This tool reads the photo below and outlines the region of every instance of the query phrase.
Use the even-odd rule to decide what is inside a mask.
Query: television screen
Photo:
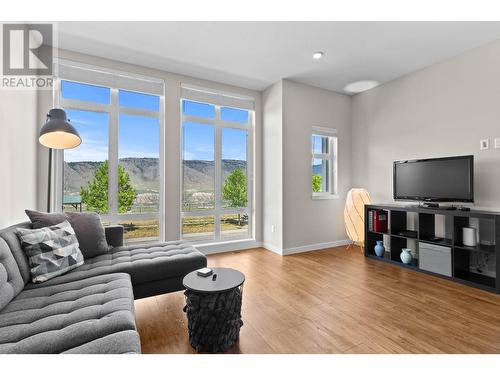
[[[473,189],[473,155],[466,156],[402,161],[394,161],[393,180],[393,187],[394,199],[443,202],[474,202]]]

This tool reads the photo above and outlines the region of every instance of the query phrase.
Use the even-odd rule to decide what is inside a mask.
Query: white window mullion
[[[335,137],[332,137],[330,146],[333,153],[332,156],[331,167],[331,178],[330,182],[331,190],[333,194],[337,194],[338,192],[338,148],[337,150],[338,144],[338,139],[335,135]]]
[[[165,99],[164,95],[160,97],[159,117],[160,125],[160,158],[159,162],[160,174],[160,186],[159,209],[158,217],[159,221],[159,229],[160,241],[166,241],[166,221],[165,217],[166,197],[166,188],[165,179],[166,175],[165,170],[166,159],[165,144]],[[181,202],[182,205],[182,199]]]
[[[215,126],[215,211],[214,215],[215,225],[215,239],[219,240],[221,236],[220,213],[222,205],[222,172],[222,132],[220,126]],[[220,107],[215,105],[216,119],[220,119]]]
[[[106,113],[111,111],[112,107],[112,103],[106,104],[91,102],[82,101],[73,99],[69,99],[61,98],[61,106],[67,109],[84,110],[94,112],[102,112]]]
[[[111,91],[111,111],[109,117],[109,157],[108,164],[109,168],[108,173],[108,214],[113,218],[113,222],[110,224],[116,224],[117,218],[112,216],[118,214],[118,139],[119,135],[118,120],[118,90],[113,88]]]
[[[159,112],[147,110],[133,108],[125,107],[121,107],[120,110],[121,113],[124,113],[132,115],[139,116],[157,118],[159,117]],[[160,114],[161,112],[161,107],[160,109]]]
[[[312,155],[313,159],[319,159],[328,160],[332,159],[332,155],[330,154],[314,154]]]
[[[247,205],[248,227],[249,233],[253,238],[255,235],[253,228],[254,214],[252,210],[253,208],[253,188],[254,168],[253,157],[254,153],[253,142],[253,128],[249,126],[247,132],[247,146],[246,159],[247,173]],[[246,126],[254,123],[254,113],[250,111],[248,119],[250,123]]]
[[[63,202],[64,188],[63,184],[64,168],[64,150],[58,150],[54,149],[52,153],[51,187],[50,196],[52,197],[49,209],[50,212],[61,212],[63,208]],[[54,108],[62,108],[60,97],[61,91],[61,79],[55,79],[53,97]]]
[[[150,213],[140,213],[108,214],[101,214],[101,219],[106,222],[115,223],[126,221],[137,221],[150,220],[154,220],[158,219],[158,213],[152,212]]]
[[[213,119],[205,118],[182,114],[183,122],[192,122],[202,124],[206,124],[213,125],[215,124],[215,120]],[[182,103],[181,105],[181,111],[182,109]]]

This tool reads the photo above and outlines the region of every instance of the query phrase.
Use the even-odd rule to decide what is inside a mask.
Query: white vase
[[[413,258],[411,253],[411,249],[407,248],[403,248],[401,253],[400,255],[401,261],[405,264],[410,264]]]

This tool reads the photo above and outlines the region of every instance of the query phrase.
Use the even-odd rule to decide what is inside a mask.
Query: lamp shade
[[[64,110],[55,108],[50,110],[47,116],[47,121],[40,130],[39,138],[39,142],[46,147],[54,149],[68,149],[76,147],[80,145],[82,141],[80,136],[75,128],[70,124],[68,119]]]
[[[360,188],[353,188],[347,194],[344,212],[344,216],[346,231],[349,238],[355,243],[360,244],[364,243],[364,224],[365,220],[364,215],[364,206],[370,203],[370,196],[367,190]]]

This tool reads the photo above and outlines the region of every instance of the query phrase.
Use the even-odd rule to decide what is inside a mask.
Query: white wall
[[[500,210],[500,149],[493,149],[493,138],[500,137],[500,42],[495,42],[419,71],[353,97],[352,104],[353,147],[352,152],[353,186],[368,188],[374,202],[392,202],[392,164],[393,160],[456,155],[475,154],[475,197],[477,206]],[[490,138],[490,150],[479,152],[479,141],[483,138]]]
[[[174,240],[180,238],[180,183],[181,179],[180,166],[181,147],[180,142],[180,94],[181,84],[189,84],[242,95],[252,97],[255,102],[255,131],[254,144],[255,166],[254,175],[255,185],[254,194],[255,238],[259,243],[262,239],[260,220],[261,210],[261,150],[261,93],[256,91],[241,88],[210,81],[203,80],[139,66],[63,50],[59,50],[58,57],[62,59],[69,60],[85,64],[163,79],[165,83],[165,175],[166,203],[165,216],[166,240]],[[39,182],[45,192],[39,195],[38,209],[46,210],[45,196],[47,176],[44,170],[45,166],[47,149],[39,148],[39,155],[45,159],[38,164],[45,164],[40,167]],[[52,98],[51,93],[42,93],[43,98],[39,98],[40,106],[38,115],[42,118],[51,106]]]
[[[344,244],[346,239],[343,217],[343,209],[346,194],[351,185],[351,156],[350,97],[288,80],[281,80],[263,92],[263,145],[264,153],[263,176],[263,230],[264,246],[271,250],[284,254],[328,247]],[[311,138],[313,126],[317,126],[336,129],[338,133],[338,167],[339,173],[338,198],[332,199],[313,200],[311,188]],[[270,229],[273,224],[275,228],[275,233]]]
[[[347,238],[344,225],[343,212],[346,195],[351,186],[351,154],[350,97],[322,89],[284,79],[283,84],[283,207],[284,222],[283,245],[286,253],[308,249],[336,246],[344,243]],[[312,199],[311,182],[311,138],[313,126],[336,129],[338,137],[338,198],[325,200]]]
[[[263,164],[262,168],[263,172],[262,198],[262,224],[263,242],[265,247],[281,254],[283,246],[283,176],[282,172],[283,158],[283,143],[282,124],[283,118],[282,114],[283,110],[283,82],[279,81],[264,91],[262,96],[263,140]],[[274,225],[274,231],[271,229]]]
[[[28,220],[23,209],[36,207],[37,200],[36,196],[37,186],[37,149],[38,135],[37,108],[37,96],[35,90],[17,90],[1,89],[0,94],[0,159],[2,163],[0,170],[0,228],[22,221]]]

